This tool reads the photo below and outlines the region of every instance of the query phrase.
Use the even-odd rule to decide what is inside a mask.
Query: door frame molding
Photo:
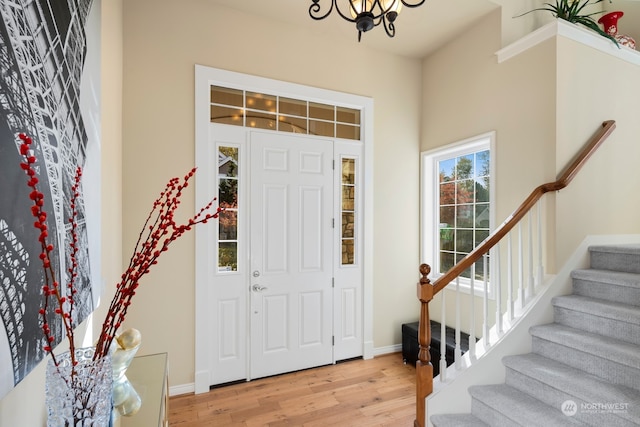
[[[195,64],[195,166],[200,166],[211,157],[208,150],[209,138],[209,91],[210,85],[235,86],[258,92],[265,91],[291,97],[298,97],[316,102],[342,105],[362,110],[361,127],[363,155],[363,169],[362,189],[364,209],[362,219],[363,234],[362,239],[363,284],[362,293],[363,357],[368,360],[374,356],[373,341],[373,176],[373,98],[323,89],[213,68]],[[212,346],[210,342],[209,326],[210,310],[208,306],[210,299],[209,272],[207,260],[197,254],[207,253],[209,242],[209,233],[196,232],[195,289],[195,356],[194,389],[195,393],[203,393],[209,391],[212,375]],[[195,194],[195,206],[209,202],[212,192],[208,185],[196,177]]]

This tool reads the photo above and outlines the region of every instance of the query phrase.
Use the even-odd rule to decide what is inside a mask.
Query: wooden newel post
[[[431,271],[431,267],[427,264],[420,265],[420,273],[422,277],[417,285],[417,296],[421,303],[418,336],[419,350],[418,359],[416,363],[416,419],[414,422],[414,427],[425,427],[426,423],[426,408],[425,399],[433,390],[433,367],[430,362],[430,355],[429,350],[431,339],[431,331],[429,313],[429,303],[433,298],[433,287],[430,281],[427,277]]]

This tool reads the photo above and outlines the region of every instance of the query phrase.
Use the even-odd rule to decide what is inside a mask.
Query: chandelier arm
[[[410,8],[414,8],[420,6],[425,3],[426,0],[422,0],[417,3],[413,4],[410,3],[404,0],[400,0],[403,5]]]
[[[334,5],[337,12],[342,18],[348,21],[353,23],[357,22],[357,18],[355,19],[350,16],[343,13],[337,3],[337,0],[333,0]],[[353,5],[350,0],[349,3],[349,9],[353,9]]]
[[[393,8],[393,3],[389,4],[388,8],[384,9],[380,0],[373,0],[371,4],[371,9],[366,11],[371,14],[373,20],[377,21],[374,26],[378,26],[382,18],[388,14]],[[342,18],[351,22],[357,22],[358,17],[352,18],[342,13],[337,3],[337,0],[333,0],[337,12]],[[352,12],[358,16],[358,12],[353,5],[353,0],[348,0],[350,12]],[[379,11],[377,14],[373,12],[377,9]],[[315,2],[319,0],[317,0],[311,0]],[[423,3],[426,0],[422,0]],[[362,0],[363,2],[366,0]]]
[[[312,3],[309,8],[309,14],[312,19],[316,20],[320,20],[324,19],[329,15],[330,15],[334,7],[335,1],[336,0],[331,0],[331,6],[327,12],[324,15],[320,14],[321,8],[322,8],[320,4],[319,5],[319,0],[312,0]]]
[[[331,0],[331,5],[327,12],[323,14],[320,13],[322,8],[320,4],[320,0],[312,0],[312,3],[309,8],[309,14],[312,19],[316,20],[320,20],[324,19],[331,14],[331,13],[335,7],[338,14],[344,19],[350,22],[356,22],[356,20],[346,15],[342,12],[337,4],[337,0]]]
[[[367,0],[361,0],[360,6],[361,10],[357,10],[353,0],[348,0],[350,14],[346,14],[341,11],[337,0],[331,0],[331,4],[326,13],[322,12],[323,8],[320,4],[320,0],[311,0],[312,2],[309,8],[309,14],[312,19],[317,20],[321,20],[330,15],[335,8],[340,17],[349,22],[355,23],[358,31],[358,41],[360,41],[362,34],[383,23],[386,33],[390,38],[395,36],[395,23],[398,13],[394,6],[393,2],[385,9],[381,0],[370,0],[368,7],[364,5]],[[426,0],[398,0],[403,5],[409,8],[415,8],[424,4]],[[378,14],[373,13],[377,8]]]
[[[376,26],[380,24],[380,20],[384,18],[387,14],[389,12],[393,9],[393,3],[389,3],[388,9],[384,9],[383,4],[379,1],[381,0],[374,0],[371,6],[371,8],[370,12],[374,15],[373,19],[379,21],[374,25]],[[372,13],[376,8],[376,6],[379,11],[377,15]],[[423,3],[426,0],[422,0]]]
[[[384,25],[383,26],[388,36],[392,38],[395,36],[395,27],[394,23],[386,20],[384,16],[383,16],[381,21],[382,21]],[[381,22],[377,22],[379,23],[375,25],[377,25]]]

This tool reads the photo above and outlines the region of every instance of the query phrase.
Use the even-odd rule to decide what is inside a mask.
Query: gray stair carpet
[[[484,427],[489,425],[483,422],[479,419],[473,415],[469,414],[451,414],[449,415],[433,415],[430,419],[433,425],[439,427]]]
[[[468,388],[472,401],[470,414],[446,414],[434,415],[429,419],[435,427],[512,426],[570,426],[574,425],[608,427],[640,426],[640,245],[622,245],[618,246],[595,246],[590,248],[591,268],[572,271],[573,294],[552,299],[555,323],[531,327],[532,353],[505,357],[503,361],[506,371],[504,384],[478,385]]]

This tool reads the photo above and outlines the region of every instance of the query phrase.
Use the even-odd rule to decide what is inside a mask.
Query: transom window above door
[[[272,95],[213,85],[210,88],[210,121],[214,123],[225,124],[286,132],[355,140],[361,140],[361,110],[346,107]]]

